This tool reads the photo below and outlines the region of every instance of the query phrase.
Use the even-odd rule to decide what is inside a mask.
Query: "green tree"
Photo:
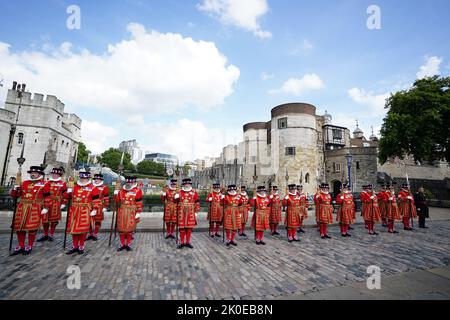
[[[402,160],[405,155],[410,155],[420,162],[425,161],[445,160],[450,162],[450,89],[450,77],[442,77],[435,76],[423,79],[416,80],[412,88],[408,90],[397,92],[387,99],[385,108],[389,109],[383,123],[379,145],[379,159],[381,163],[385,163],[389,157],[398,157]]]
[[[164,174],[164,164],[158,163],[151,161],[147,160],[146,160],[139,162],[136,167],[137,172],[142,174],[151,175],[163,176]]]
[[[119,150],[114,148],[110,148],[102,153],[98,158],[99,163],[103,164],[112,169],[113,170],[117,170],[122,156],[122,152]],[[132,171],[132,173],[135,169],[134,166],[131,162],[131,156],[125,152],[123,164],[124,166],[124,171]]]
[[[85,162],[86,163],[88,159],[88,157],[91,153],[91,151],[87,149],[86,145],[82,142],[79,142],[78,147],[78,149],[77,160],[81,162]]]

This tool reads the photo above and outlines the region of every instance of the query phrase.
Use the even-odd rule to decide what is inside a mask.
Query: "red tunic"
[[[385,191],[380,191],[377,193],[378,203],[380,210],[381,218],[384,219],[386,218],[387,210],[386,204],[383,200],[385,197],[387,192]]]
[[[270,208],[271,202],[270,198],[266,196],[262,197],[258,195],[256,201],[254,198],[250,199],[251,206],[256,207],[255,213],[253,215],[251,223],[251,227],[255,227],[255,216],[256,218],[256,231],[263,231],[269,229],[269,222]]]
[[[317,193],[314,197],[314,200],[316,204],[316,217],[317,221],[321,223],[325,223],[329,224],[333,223],[333,218],[332,216],[333,208],[331,204],[332,200],[331,195],[320,192],[321,193]]]
[[[416,209],[414,203],[414,199],[410,192],[401,190],[398,195],[398,198],[400,213],[403,217],[404,218],[409,218],[413,217],[413,218],[417,217]],[[408,197],[412,197],[409,200]]]
[[[165,191],[166,195],[161,195],[161,198],[164,203],[165,201],[165,205],[164,220],[166,222],[175,223],[177,222],[176,209],[176,203],[174,199],[174,197],[177,192],[177,189],[173,190],[169,188]]]
[[[24,181],[18,189],[11,189],[10,195],[15,198],[21,197],[19,204],[17,206],[14,222],[14,231],[37,231],[40,225],[41,219],[41,211],[45,206],[44,202],[46,197],[50,195],[49,185],[42,179],[34,181],[30,180]]]
[[[221,192],[212,192],[207,196],[206,201],[210,203],[210,209],[208,213],[207,219],[211,222],[222,222],[222,211],[223,211],[221,198],[222,194]],[[212,197],[212,201],[208,200]]]
[[[188,191],[180,190],[178,194],[180,198],[176,199],[178,206],[178,225],[180,229],[187,228],[185,229],[190,229],[194,228],[197,224],[196,217],[196,213],[199,212],[200,207],[199,203],[199,199],[198,195],[196,191],[192,189],[192,190]]]
[[[233,195],[225,195],[224,202],[225,209],[224,214],[224,227],[225,229],[234,231],[240,229],[241,229],[241,218],[239,208],[243,203],[243,199],[239,194]]]
[[[372,193],[365,193],[363,194],[361,193],[360,197],[363,204],[362,209],[362,215],[364,220],[368,222],[379,222],[381,219],[381,215],[378,204],[378,200],[376,194]],[[371,196],[373,196],[373,199],[371,199]]]
[[[383,205],[385,206],[386,210],[386,218],[390,220],[401,220],[401,218],[396,198],[395,193],[390,194],[392,193],[388,191],[383,193]]]
[[[270,217],[269,222],[272,224],[279,224],[282,219],[282,204],[280,196],[277,194],[272,194],[271,197],[271,204]]]
[[[248,215],[249,209],[250,207],[248,194],[246,192],[242,193],[241,191],[240,195],[242,199],[243,202],[239,209],[241,216],[241,222],[242,224],[246,224],[248,221]]]
[[[42,223],[58,223],[61,219],[61,206],[62,204],[66,205],[68,201],[65,196],[65,194],[67,191],[67,187],[66,182],[60,180],[58,181],[52,181],[50,180],[45,183],[48,184],[49,188],[50,195],[45,199],[45,206],[50,211],[45,215],[43,215],[42,219]]]
[[[341,206],[338,210],[337,217],[336,216],[337,221],[341,223],[342,224],[351,224],[354,222],[355,210],[353,196],[350,192],[345,193],[341,192],[336,199],[336,203]]]
[[[93,186],[98,190],[99,198],[94,200],[93,202],[96,206],[98,209],[96,215],[92,217],[93,221],[97,222],[101,222],[105,219],[104,218],[103,208],[109,209],[109,189],[106,185],[102,184],[98,186]]]
[[[130,233],[135,231],[137,222],[136,215],[142,212],[142,190],[137,187],[132,188],[127,190],[123,187],[115,197],[116,202],[120,202],[117,219],[117,229],[119,233]]]
[[[300,221],[303,215],[303,214],[300,209],[300,198],[297,194],[293,195],[292,194],[288,194],[288,199],[284,198],[282,203],[286,208],[286,214],[284,223],[288,230],[289,229],[296,229],[300,227]]]
[[[309,202],[306,194],[302,193],[298,195],[299,198],[300,212],[302,216],[302,219],[307,219],[308,217],[308,212]]]
[[[85,186],[75,185],[72,193],[66,193],[68,199],[71,197],[72,201],[69,211],[68,223],[67,227],[66,232],[74,235],[87,233],[89,231],[91,219],[90,218],[90,214],[92,210],[97,210],[97,215],[99,211],[97,205],[92,202],[99,197],[98,188],[97,190],[91,182]]]

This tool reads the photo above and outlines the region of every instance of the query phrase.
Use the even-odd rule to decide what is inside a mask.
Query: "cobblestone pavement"
[[[275,237],[265,234],[266,246],[256,246],[249,231],[249,239],[238,238],[238,247],[225,247],[221,239],[211,238],[204,232],[194,232],[192,239],[193,249],[176,250],[174,240],[164,240],[160,233],[137,233],[132,252],[116,252],[117,238],[113,247],[108,247],[108,239],[105,233],[97,242],[87,242],[86,251],[83,255],[66,256],[62,248],[62,234],[58,234],[56,242],[37,243],[31,255],[10,257],[7,252],[8,236],[0,234],[0,299],[270,299],[302,295],[365,281],[367,266],[376,265],[381,268],[382,278],[404,273],[408,271],[425,270],[447,266],[450,259],[450,221],[436,221],[427,229],[418,229],[411,232],[401,230],[399,234],[389,234],[383,228],[378,236],[369,236],[363,225],[356,225],[351,238],[340,238],[338,226],[330,227],[331,240],[322,240],[314,229],[310,228],[301,237],[301,242],[288,243],[284,235]],[[72,265],[81,267],[81,289],[68,290],[67,285],[67,268]]]

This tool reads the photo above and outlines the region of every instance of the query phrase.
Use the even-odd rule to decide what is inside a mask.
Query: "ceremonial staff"
[[[123,173],[124,167],[123,163],[124,161],[124,152],[122,152],[120,163],[118,167],[118,178],[116,182],[115,190],[119,191],[117,195],[118,197],[116,202],[115,200],[115,214],[113,213],[114,216],[112,217],[114,221],[114,239],[116,238],[117,234],[117,233],[118,211],[120,207],[120,201],[121,201],[120,197],[121,177]],[[112,233],[113,232],[110,232],[110,237]]]
[[[288,209],[288,205],[287,203],[285,210],[286,228],[287,232],[287,236],[289,239],[288,232],[289,228],[289,224]],[[285,177],[286,185],[285,194],[288,195],[288,181],[289,179],[288,170],[286,166],[286,172]]]
[[[114,227],[114,223],[116,220],[115,218],[118,213],[118,205],[115,196],[117,196],[113,194],[113,198],[115,205],[113,213],[111,219],[110,233],[109,240],[109,246],[111,246],[113,229]],[[121,183],[120,182],[120,174],[117,180],[116,179],[115,187],[115,191],[119,191]],[[118,194],[117,195],[118,197]]]
[[[69,196],[66,214],[66,221],[65,225],[64,234],[63,251],[64,250],[66,249],[67,233],[69,219],[70,209],[72,204],[72,200],[74,184],[74,178],[72,177],[70,177],[68,181],[68,187],[69,191],[71,189],[72,191],[70,195],[68,192],[68,198]]]
[[[21,169],[23,164],[25,161],[24,155],[25,141],[23,141],[22,149],[21,154],[17,161],[19,165],[18,171],[16,175],[16,179],[15,183],[19,186],[19,189],[21,187],[22,179]],[[13,198],[13,214],[12,218],[11,229],[9,247],[9,252],[11,251],[14,231],[14,224],[16,215],[17,207],[17,200],[17,196]]]
[[[209,230],[211,233],[212,227],[211,215],[212,205],[212,200],[209,205],[209,210],[208,214],[209,222]],[[211,179],[211,196],[213,193],[213,188],[214,180],[215,176],[213,172],[213,170],[215,169],[211,168],[210,181]]]
[[[179,193],[180,189],[177,189],[176,191],[176,195],[178,193],[179,196],[177,200],[178,200],[176,206],[176,216],[177,220],[176,231],[176,245],[178,245],[179,241],[179,209],[180,197]],[[177,165],[176,173],[178,181],[178,185],[180,186],[180,173],[179,162]]]
[[[410,199],[407,199],[409,207],[410,207],[411,228],[415,227],[414,226],[414,221],[412,212],[411,207],[412,209],[412,204]],[[408,187],[408,194],[411,198],[412,197],[411,190],[410,192],[410,187],[408,175],[406,171],[406,163],[405,165],[405,175]]]
[[[223,198],[222,201],[222,234],[223,242],[225,242],[225,231],[224,224],[225,202],[225,198]],[[220,193],[225,193],[224,181],[225,177],[224,168],[224,163],[222,166],[222,192]]]
[[[166,196],[163,203],[163,223],[162,234],[164,238],[165,230],[165,222],[166,224],[165,217],[166,208],[167,198],[167,182],[166,180],[166,184],[163,189],[163,191],[166,195]],[[166,163],[164,164],[165,168],[165,177],[167,181],[168,178],[169,180],[170,176],[167,170],[167,165]],[[170,181],[169,182],[170,184]]]
[[[257,219],[256,215],[257,201],[257,196],[256,192],[257,188],[256,184],[258,177],[256,171],[256,163],[254,166],[254,173],[253,177],[254,191],[253,196],[255,197],[254,202],[254,212],[252,217],[252,221],[254,218],[254,238],[256,241],[256,229]]]

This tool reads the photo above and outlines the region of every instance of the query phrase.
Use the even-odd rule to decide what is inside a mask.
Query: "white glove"
[[[174,199],[178,199],[180,196],[178,193],[174,195]]]
[[[162,195],[164,197],[166,197],[166,192],[163,192]]]
[[[212,201],[213,199],[211,196],[209,199],[208,197],[208,201]]]
[[[119,190],[115,190],[114,193],[114,195],[118,195],[119,194]]]
[[[60,209],[62,210],[67,206],[65,204],[61,204]]]
[[[20,186],[18,185],[14,185],[14,189],[16,189],[16,190],[20,188]]]
[[[284,199],[287,200],[289,199],[289,196],[287,194]]]
[[[369,198],[373,200],[375,197],[376,196],[372,196]]]
[[[412,198],[413,197],[409,196],[406,198],[412,200]]]
[[[95,211],[94,209],[92,212],[91,210],[90,216],[92,217],[96,215],[97,213],[96,209]]]
[[[269,198],[272,199],[273,199],[273,195],[270,195]]]
[[[223,200],[225,198],[224,194],[223,196],[222,194],[220,198]]]
[[[44,208],[43,210],[42,208],[41,215],[44,215],[48,213],[48,209]]]
[[[343,200],[344,198],[344,196],[340,196],[340,199]]]
[[[390,197],[389,200],[392,201],[393,199],[393,197]]]
[[[139,219],[140,218],[140,214],[138,212],[135,216],[135,219]]]
[[[256,200],[256,197],[253,197],[253,200]]]
[[[107,208],[103,208],[102,211],[104,213],[108,212],[107,211]]]
[[[72,193],[73,189],[72,188],[68,188],[67,191],[67,193]]]

